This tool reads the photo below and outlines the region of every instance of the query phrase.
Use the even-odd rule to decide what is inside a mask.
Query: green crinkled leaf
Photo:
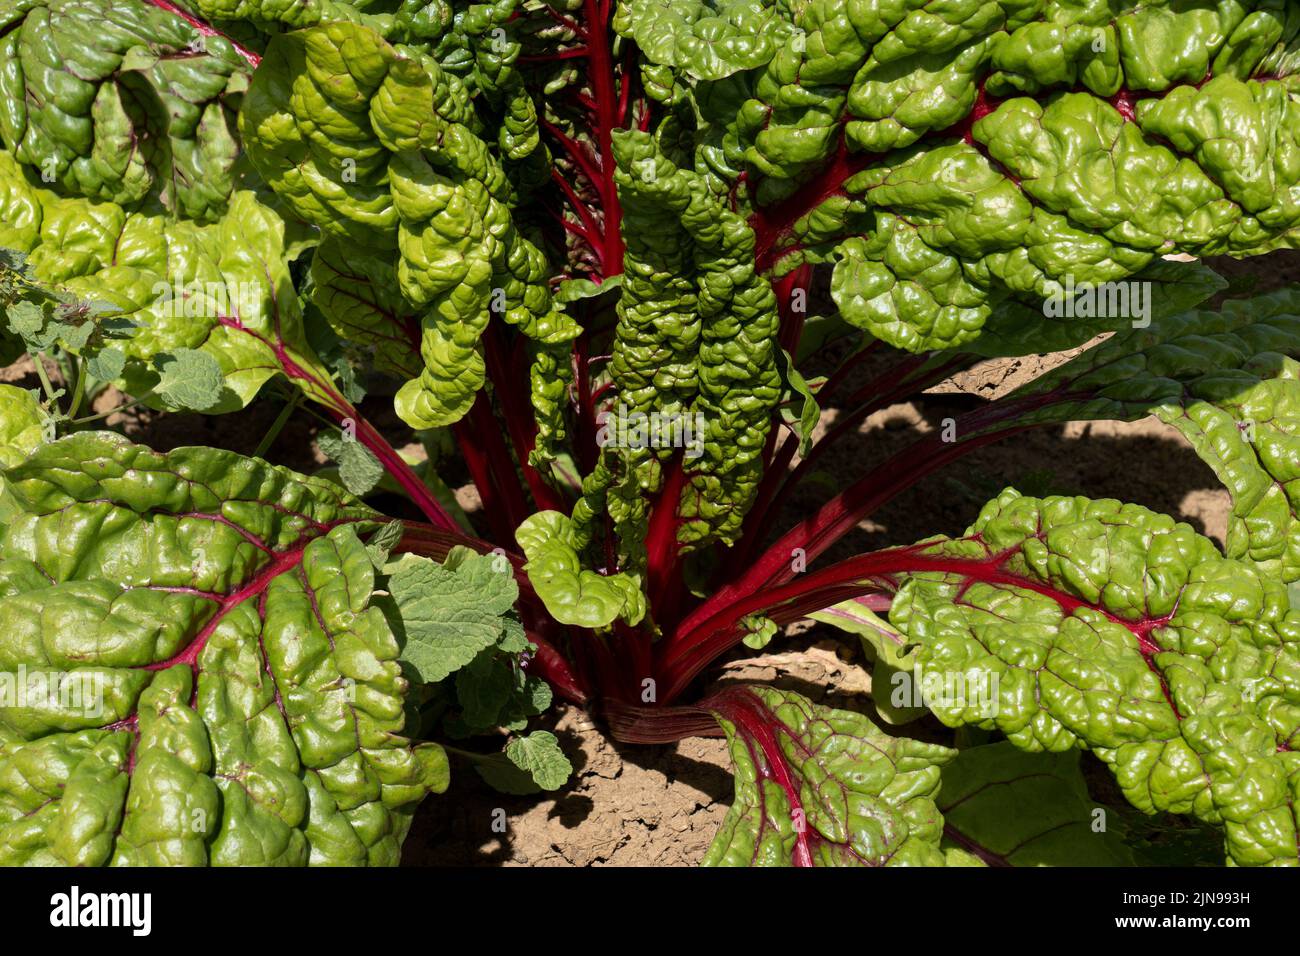
[[[452,15],[451,6],[438,0],[399,0],[392,2],[325,0],[194,0],[186,6],[205,19],[223,21],[247,20],[272,33],[285,29],[302,28],[333,20],[361,22],[396,40],[415,42],[436,40],[449,27]]]
[[[408,378],[419,375],[420,318],[402,296],[398,288],[395,267],[390,257],[359,250],[329,236],[317,247],[311,263],[312,299],[340,338],[373,347],[373,361],[378,370]]]
[[[268,379],[291,366],[306,374],[292,380],[314,398],[329,403],[331,397],[320,388],[331,379],[307,344],[298,299],[286,258],[284,220],[249,191],[233,194],[226,216],[209,225],[173,220],[157,214],[129,212],[114,204],[61,197],[31,183],[10,155],[0,152],[0,211],[12,226],[1,230],[3,242],[30,252],[28,262],[35,280],[62,293],[101,301],[138,326],[116,346],[128,357],[122,383],[127,391],[138,395],[160,384],[153,360],[162,353],[193,349],[207,354],[219,365],[224,383],[218,403],[203,410],[212,413],[231,411],[248,405]]]
[[[176,216],[214,222],[224,213],[238,180],[235,116],[252,68],[240,50],[225,37],[206,35],[180,17],[143,0],[50,0],[21,4],[5,17],[9,25],[0,47],[0,136],[14,157],[69,194],[131,207],[157,200]]]
[[[620,619],[631,625],[639,623],[646,614],[646,602],[639,576],[625,572],[607,575],[583,568],[576,546],[574,522],[560,512],[544,511],[530,516],[517,529],[516,538],[527,559],[525,570],[531,583],[553,618],[563,624],[589,628],[603,628]]]
[[[250,161],[295,215],[317,226],[330,240],[323,249],[327,261],[317,269],[314,300],[341,335],[375,347],[384,365],[399,368],[398,351],[417,339],[421,361],[397,396],[397,412],[416,429],[453,423],[467,412],[484,380],[484,363],[476,348],[493,309],[532,338],[551,343],[573,339],[581,329],[553,305],[547,285],[549,274],[542,252],[516,231],[509,207],[511,187],[503,166],[474,129],[477,124],[465,85],[430,57],[394,48],[370,25],[339,21],[274,37],[245,97],[239,123]]]
[[[455,568],[405,554],[388,579],[388,588],[398,606],[405,638],[400,657],[425,684],[439,681],[473,661],[481,652],[494,646],[507,626],[504,616],[511,608],[519,592],[507,562],[503,568],[495,555],[466,555]]]
[[[1021,750],[1059,752],[1086,747],[1110,765],[1125,796],[1142,811],[1184,813],[1224,830],[1227,856],[1239,865],[1295,863],[1300,764],[1293,746],[1300,737],[1300,614],[1290,607],[1285,582],[1248,561],[1222,557],[1212,541],[1168,517],[1115,501],[1078,498],[1025,498],[1010,489],[988,505],[964,538],[936,540],[899,553],[900,568],[913,560],[926,562],[927,571],[902,573],[889,622],[919,646],[915,668],[930,680],[924,702],[948,726],[970,724],[1001,732]]]
[[[762,9],[768,27],[745,34],[746,51],[766,47],[741,73],[703,68],[684,47],[703,29],[726,59],[736,6],[633,0],[623,5],[619,27],[638,42],[654,65],[643,71],[652,95],[678,105],[674,164],[701,171],[754,228],[758,271],[780,276],[803,264],[835,264],[831,291],[846,320],[895,347],[915,352],[962,347],[987,355],[1020,354],[1076,346],[1093,335],[1189,307],[1214,284],[1200,267],[1163,262],[1163,256],[1251,255],[1290,246],[1300,219],[1300,169],[1289,159],[1300,139],[1300,109],[1292,98],[1293,48],[1300,26],[1284,3],[1214,8],[1157,1],[1126,12],[1049,1],[1027,5],[1010,0],[942,6],[825,0]],[[1052,315],[1050,299],[1068,284],[1118,283],[1153,293],[1141,312]]]
[[[1289,290],[1247,300],[1228,300],[1221,309],[1195,311],[1153,321],[1150,327],[1120,334],[1019,390],[1013,397],[1027,404],[1017,419],[1025,424],[1087,419],[1135,419],[1152,413],[1181,432],[1230,491],[1233,503],[1226,554],[1254,562],[1260,569],[1290,582],[1300,577],[1300,382],[1300,295]]]
[[[879,229],[870,240],[849,239],[836,250],[837,259],[832,278],[831,294],[845,320],[896,347],[911,351],[921,351],[927,348],[960,345],[975,337],[988,315],[987,296],[965,276],[958,259],[929,248],[917,236],[916,231],[889,217],[881,216]]]
[[[48,445],[5,473],[6,494],[16,504],[0,545],[0,681],[25,675],[27,694],[0,705],[0,863],[46,865],[395,865],[414,808],[426,794],[447,788],[447,756],[435,743],[413,743],[401,736],[406,689],[398,660],[398,644],[381,610],[371,605],[375,570],[356,532],[376,528],[378,517],[333,484],[220,450],[182,447],[162,456],[108,432],[82,432]],[[33,674],[66,692],[40,693]]]
[[[689,77],[707,80],[719,80],[738,72],[760,66],[770,60],[783,43],[793,32],[791,25],[780,17],[776,8],[754,0],[632,0],[618,4],[613,24],[618,33],[631,39],[652,63],[675,67]]]
[[[570,404],[570,391],[574,378],[572,350],[567,344],[536,347],[529,372],[529,386],[531,402],[537,427],[533,450],[529,454],[529,465],[546,473],[549,469],[553,474],[561,460],[569,455],[564,442],[569,433],[566,414]]]
[[[818,706],[795,693],[762,687],[741,687],[705,701],[727,734],[736,780],[736,798],[702,864],[707,865],[942,865],[945,857],[939,848],[944,822],[934,802],[940,786],[940,770],[956,753],[938,745],[888,736],[861,714]]]
[[[945,847],[951,856],[968,856],[981,863],[998,866],[1135,866],[1134,858],[1124,841],[1118,816],[1097,805],[1090,796],[1080,768],[1079,752],[1028,754],[1005,742],[964,749],[944,768],[942,786],[937,802],[945,821]]]
[[[673,162],[652,135],[630,131],[615,133],[614,148],[627,251],[610,372],[621,402],[633,413],[652,414],[704,432],[684,467],[688,477],[680,497],[678,540],[690,550],[714,540],[735,542],[761,473],[760,459],[782,389],[775,338],[780,323],[775,293],[754,262],[754,230],[711,187],[708,177]],[[661,462],[674,452],[633,448],[626,456],[628,499],[617,502],[624,514],[614,517],[622,550],[639,561],[646,496],[660,490]]]
[[[995,306],[979,336],[962,349],[980,355],[1003,357],[1068,350],[1106,331],[1124,332],[1169,319],[1196,307],[1225,288],[1225,280],[1199,263],[1158,260],[1134,275],[1131,281],[1108,286],[1074,287],[1075,298],[1071,305],[1056,301],[1030,304],[1010,298]],[[1104,314],[1083,315],[1084,311]]]

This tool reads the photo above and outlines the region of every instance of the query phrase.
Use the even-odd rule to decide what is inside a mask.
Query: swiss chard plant
[[[572,768],[538,718],[556,696],[589,710],[627,745],[725,734],[736,771],[736,796],[707,864],[1001,865],[1161,863],[1160,826],[1210,838],[1217,863],[1300,864],[1300,290],[1205,305],[1226,283],[1197,260],[1294,248],[1300,229],[1300,11],[1290,0],[1079,4],[1062,0],[497,0],[183,0],[0,0],[0,352],[40,388],[0,387],[0,863],[394,863],[418,802],[448,785],[448,754],[508,793],[560,788]],[[1001,491],[965,532],[829,561],[853,530],[908,488],[980,447],[1039,427],[1152,415],[1181,432],[1231,493],[1226,545],[1135,503]],[[1074,349],[1075,357],[1008,395],[966,411],[796,514],[819,467],[869,417],[985,360]],[[710,666],[808,616],[858,635],[874,669],[872,714],[833,709],[786,690],[744,684],[703,691]],[[102,427],[125,407],[233,415],[278,397],[284,408],[252,458],[201,446],[154,452]],[[293,415],[317,415],[327,468],[307,477],[275,463],[279,431]],[[413,455],[360,410],[388,402],[425,448]],[[1113,775],[1112,827],[1080,758]],[[481,507],[464,512],[446,481],[467,473]]]

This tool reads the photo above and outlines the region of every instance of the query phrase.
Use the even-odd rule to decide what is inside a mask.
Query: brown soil
[[[705,852],[732,799],[732,784],[725,740],[714,738],[691,738],[670,746],[624,746],[613,741],[579,708],[561,705],[549,723],[576,768],[571,783],[558,795],[514,797],[496,793],[467,768],[454,774],[452,792],[425,802],[405,846],[404,862],[421,865],[528,865],[532,866],[645,865],[696,865]],[[805,627],[802,635],[788,635],[785,649],[727,662],[714,685],[754,681],[797,691],[834,707],[869,707],[870,680],[865,670],[853,663],[854,646],[831,640],[812,641]]]

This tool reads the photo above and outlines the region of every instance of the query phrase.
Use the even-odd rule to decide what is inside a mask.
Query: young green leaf
[[[221,368],[215,358],[204,352],[192,349],[178,349],[157,354],[153,363],[159,374],[159,381],[154,390],[157,395],[173,408],[197,411],[206,411],[216,406],[221,399],[225,383]]]
[[[112,382],[121,376],[125,368],[126,356],[120,349],[110,347],[97,351],[87,359],[87,370],[93,377],[101,382]]]
[[[490,647],[478,655],[468,664],[456,671],[455,682],[457,698],[461,706],[461,718],[472,732],[489,730],[500,724],[503,711],[510,699],[514,687],[513,668],[508,660],[500,659]]]
[[[621,274],[606,277],[598,284],[589,279],[575,278],[569,278],[561,281],[554,295],[555,302],[562,304],[567,304],[601,296],[621,288],[623,278]]]
[[[362,496],[373,490],[385,473],[384,467],[369,449],[356,440],[349,440],[337,431],[323,432],[317,436],[317,443],[324,454],[339,465],[339,476],[346,488],[355,495]]]
[[[388,579],[388,589],[396,602],[405,639],[400,658],[423,683],[437,683],[474,660],[480,653],[495,646],[506,626],[504,617],[517,599],[518,587],[511,573],[500,570],[494,555],[472,555],[453,568],[413,555],[404,555]]]
[[[394,520],[387,523],[378,531],[371,535],[366,544],[367,551],[376,569],[382,571],[388,562],[391,551],[402,539],[404,532],[403,522]]]
[[[832,625],[859,637],[864,651],[872,663],[871,685],[873,702],[881,718],[891,725],[909,724],[927,712],[925,707],[912,699],[910,675],[916,660],[904,637],[871,610],[864,599],[852,599],[808,615],[811,619]]]
[[[788,352],[781,350],[781,367],[784,389],[781,408],[783,419],[794,431],[799,440],[799,455],[806,455],[812,444],[813,432],[820,419],[820,409],[814,389],[797,369],[793,360]]]
[[[555,790],[562,786],[573,773],[572,764],[560,748],[558,740],[553,733],[545,731],[535,731],[525,736],[517,737],[508,744],[506,752],[508,758],[516,767],[528,773],[542,790]]]
[[[760,650],[767,646],[779,630],[778,625],[770,619],[760,615],[749,615],[741,622],[741,626],[747,629],[747,633],[743,640],[744,645],[755,650]]]
[[[533,795],[541,792],[541,788],[527,769],[522,769],[509,758],[505,752],[475,758],[473,762],[474,769],[489,786],[502,793],[513,795]]]

